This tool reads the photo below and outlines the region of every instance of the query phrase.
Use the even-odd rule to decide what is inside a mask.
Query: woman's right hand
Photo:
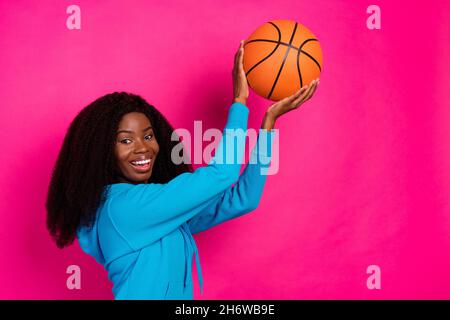
[[[234,62],[234,67],[232,72],[233,80],[234,99],[233,102],[238,102],[246,104],[249,94],[247,79],[243,67],[243,61],[244,49],[243,47],[244,41],[242,40],[239,48],[235,55]]]

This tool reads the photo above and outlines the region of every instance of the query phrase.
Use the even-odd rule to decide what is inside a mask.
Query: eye
[[[147,139],[147,141],[151,141],[153,139],[153,135],[149,134],[150,135],[145,136],[145,138],[149,137],[151,138]],[[128,140],[132,141],[131,140],[127,138],[128,139],[124,139],[120,141],[120,142],[124,144],[129,144],[127,143],[123,142]]]

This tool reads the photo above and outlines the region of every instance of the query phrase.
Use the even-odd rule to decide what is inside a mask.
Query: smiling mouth
[[[145,172],[149,170],[152,164],[152,159],[149,160],[151,161],[147,163],[142,165],[134,164],[130,162],[130,164],[136,171],[141,172]]]

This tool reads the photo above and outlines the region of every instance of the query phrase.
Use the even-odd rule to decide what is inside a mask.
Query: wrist
[[[246,105],[247,101],[247,99],[245,98],[240,97],[236,97],[233,99],[233,103],[234,103],[238,102],[243,104]]]
[[[268,112],[266,112],[263,119],[261,126],[261,129],[271,130],[274,128],[275,124],[277,118],[275,116]]]

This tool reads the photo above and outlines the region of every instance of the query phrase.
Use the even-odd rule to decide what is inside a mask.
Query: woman
[[[71,244],[77,238],[82,249],[104,266],[113,285],[114,299],[193,299],[193,286],[191,274],[192,256],[195,254],[201,288],[202,280],[197,248],[192,234],[208,229],[218,224],[254,210],[259,202],[265,182],[265,175],[261,175],[261,168],[270,161],[270,145],[252,149],[250,161],[239,178],[240,161],[230,163],[223,161],[225,141],[230,138],[234,129],[246,130],[249,111],[246,104],[249,93],[243,65],[243,41],[235,55],[233,73],[234,99],[229,111],[227,124],[223,136],[209,165],[199,168],[193,172],[191,166],[184,164],[175,165],[170,157],[172,149],[177,142],[171,139],[173,128],[159,111],[139,96],[122,92],[105,95],[84,108],[71,123],[53,172],[46,203],[47,213],[47,226],[58,247],[62,248]],[[309,88],[305,86],[295,94],[270,106],[264,116],[258,138],[266,134],[266,141],[272,141],[275,122],[282,115],[298,107],[312,96],[319,82],[314,81]],[[242,159],[246,139],[234,145],[237,157]]]

